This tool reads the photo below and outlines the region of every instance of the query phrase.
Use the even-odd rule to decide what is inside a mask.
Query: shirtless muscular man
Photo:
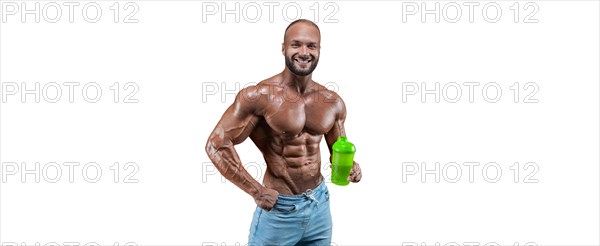
[[[237,94],[234,102],[225,112],[209,137],[206,146],[206,152],[213,163],[222,175],[251,196],[257,205],[251,225],[248,245],[329,245],[331,240],[332,226],[329,204],[329,194],[321,173],[320,141],[324,135],[331,155],[332,146],[339,136],[345,136],[344,124],[346,113],[344,102],[337,94],[312,80],[312,73],[318,64],[320,52],[320,30],[316,24],[308,20],[302,19],[290,23],[285,32],[282,53],[285,58],[285,69],[280,73],[262,81],[255,86],[246,87]],[[245,170],[234,147],[249,137],[264,156],[267,166],[262,185]],[[355,162],[349,178],[350,182],[359,182],[362,176],[359,164]]]

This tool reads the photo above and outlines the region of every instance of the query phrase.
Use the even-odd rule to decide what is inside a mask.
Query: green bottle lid
[[[333,145],[333,147],[332,147],[334,152],[343,153],[355,153],[356,151],[355,145],[350,142],[346,140],[348,139],[344,136],[339,136],[337,140]]]

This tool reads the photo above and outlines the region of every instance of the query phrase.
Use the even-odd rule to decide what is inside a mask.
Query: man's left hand
[[[348,181],[351,182],[356,183],[360,181],[362,177],[362,172],[360,166],[357,162],[354,162],[353,166],[351,170],[350,175],[348,178]]]

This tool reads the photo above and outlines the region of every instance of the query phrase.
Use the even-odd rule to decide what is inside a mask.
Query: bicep
[[[238,144],[242,142],[247,138],[248,138],[258,122],[258,117],[254,115],[242,112],[237,111],[233,104],[225,113],[217,125],[223,133],[223,137],[230,140],[234,144]]]
[[[340,98],[338,102],[339,102],[337,107],[338,109],[333,127],[331,128],[329,132],[326,133],[325,138],[330,152],[331,154],[332,149],[332,145],[336,142],[338,137],[341,136],[346,136],[345,128],[344,125],[346,117],[346,110],[344,102]]]
[[[230,142],[234,144],[239,144],[249,137],[259,120],[259,118],[255,113],[255,105],[245,99],[248,92],[247,90],[243,90],[237,95],[233,104],[229,106],[217,124],[211,136],[225,142]]]

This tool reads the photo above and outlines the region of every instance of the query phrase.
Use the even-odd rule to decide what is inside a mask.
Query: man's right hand
[[[273,208],[278,198],[279,192],[273,189],[272,189],[264,187],[259,192],[254,198],[257,205],[263,209],[269,211]]]

